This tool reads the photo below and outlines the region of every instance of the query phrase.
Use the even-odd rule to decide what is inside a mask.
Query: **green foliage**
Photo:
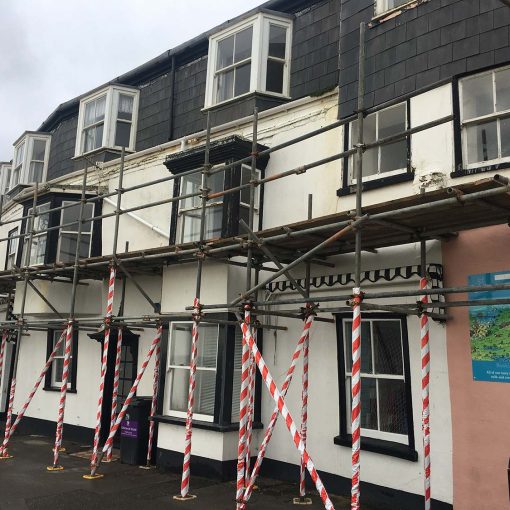
[[[492,307],[488,315],[494,317],[492,320],[474,314],[470,314],[470,332],[472,359],[478,361],[492,361],[501,359],[510,360],[510,308],[498,308]]]

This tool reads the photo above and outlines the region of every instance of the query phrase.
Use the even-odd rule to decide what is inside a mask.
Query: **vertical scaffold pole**
[[[190,485],[190,471],[192,440],[192,429],[196,370],[198,355],[199,327],[201,316],[201,308],[200,301],[202,277],[203,265],[205,255],[202,250],[197,255],[197,272],[192,331],[189,373],[188,403],[187,410],[184,448],[183,457],[183,465],[180,494],[174,496],[174,500],[184,501],[196,498],[196,496],[189,493]],[[210,161],[210,152],[211,122],[210,113],[207,114],[206,135],[204,157],[204,163],[201,176],[201,208],[199,242],[201,250],[203,247],[206,234],[206,214],[209,191],[209,172],[211,168]]]
[[[115,293],[116,265],[116,259],[120,218],[123,186],[125,150],[123,146],[121,153],[117,191],[117,199],[115,213],[115,219],[113,235],[112,252],[112,260],[110,265],[108,289],[107,302],[104,326],[104,338],[102,354],[98,402],[96,414],[96,422],[93,443],[93,449],[91,457],[90,474],[82,476],[86,479],[93,479],[102,478],[104,475],[94,475],[98,465],[98,456],[101,433],[102,410],[103,406],[104,391],[106,376],[110,334],[113,311],[113,305]]]
[[[4,445],[0,449],[0,459],[7,459],[12,458],[7,449],[7,443],[10,436],[10,431],[12,420],[13,408],[15,395],[17,371],[18,367],[22,335],[28,285],[30,275],[28,269],[30,263],[32,244],[35,227],[35,220],[37,216],[38,184],[37,181],[34,186],[34,190],[31,214],[27,224],[28,235],[26,232],[22,240],[28,237],[27,248],[24,252],[24,263],[25,269],[24,282],[20,312],[18,319],[18,323],[17,336],[14,354],[14,364],[9,394],[9,398],[4,437]]]
[[[421,356],[422,378],[422,424],[424,455],[424,506],[425,510],[430,510],[431,506],[431,483],[430,479],[431,475],[430,448],[430,419],[429,396],[430,370],[429,322],[428,316],[425,310],[422,310],[420,318],[421,334]],[[426,248],[426,242],[421,240],[421,270],[420,289],[427,289]],[[421,303],[428,304],[428,296],[424,294],[421,298]]]
[[[361,380],[360,376],[361,362],[361,315],[360,307],[362,299],[361,284],[361,252],[362,244],[361,231],[359,227],[355,230],[355,287],[353,292],[352,357],[353,363],[351,380],[352,408],[351,424],[352,430],[352,469],[351,510],[359,510],[360,506],[360,436],[361,430],[360,426],[361,412]],[[364,105],[365,83],[365,39],[366,25],[363,21],[360,25],[359,42],[358,75],[357,126],[357,136],[355,164],[356,192],[356,219],[361,218],[362,210],[364,135]]]
[[[47,467],[47,471],[60,471],[64,468],[59,465],[59,454],[61,449],[63,434],[64,419],[68,385],[73,337],[76,298],[79,276],[79,268],[80,250],[83,226],[84,221],[83,218],[85,207],[88,170],[88,166],[86,165],[83,172],[81,196],[78,221],[76,247],[74,260],[72,289],[69,316],[66,332],[66,337],[64,351],[64,360],[63,364],[61,386],[55,439],[53,465]]]
[[[0,346],[0,383],[1,385],[2,378],[3,368],[6,349],[6,345],[8,336],[8,331],[4,329],[2,332],[2,336]]]
[[[153,392],[151,406],[149,428],[148,446],[146,464],[146,469],[151,467],[152,454],[155,428],[155,423],[153,419],[156,413],[158,392],[159,390],[160,365],[161,351],[161,344],[159,343],[156,348],[155,355],[155,363],[153,377]]]

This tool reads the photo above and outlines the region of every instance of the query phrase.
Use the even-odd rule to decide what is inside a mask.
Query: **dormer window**
[[[104,148],[120,150],[124,147],[130,151],[135,151],[136,124],[137,120],[139,92],[136,88],[121,86],[110,86],[95,93],[81,100],[78,122],[77,142],[74,156],[78,156]]]
[[[51,135],[37,132],[26,132],[14,145],[14,156],[8,189],[12,189],[19,184],[32,184],[36,182],[40,183],[45,181],[47,172]]]
[[[285,97],[289,97],[290,55],[292,23],[288,17],[267,12],[261,12],[237,24],[210,37],[206,94],[206,108],[255,92]]]
[[[10,182],[12,169],[12,165],[9,163],[2,163],[0,167],[0,194],[5,195],[10,188]]]

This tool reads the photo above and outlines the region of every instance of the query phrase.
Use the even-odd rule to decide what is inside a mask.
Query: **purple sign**
[[[137,438],[138,436],[138,421],[132,420],[123,420],[121,423],[121,435],[122,437],[133,438]]]

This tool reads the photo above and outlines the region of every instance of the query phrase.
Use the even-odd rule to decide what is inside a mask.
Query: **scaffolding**
[[[27,245],[23,265],[0,273],[0,292],[12,294],[17,284],[21,305],[17,317],[1,320],[0,372],[8,334],[15,337],[14,364],[4,441],[0,450],[0,459],[7,459],[9,441],[54,357],[58,346],[65,342],[65,355],[53,463],[48,469],[58,470],[64,420],[70,348],[73,329],[105,332],[96,427],[89,479],[99,478],[97,471],[104,456],[111,459],[112,442],[151,357],[156,356],[151,416],[155,414],[162,329],[174,320],[190,320],[193,324],[185,450],[180,500],[190,499],[190,468],[196,359],[200,343],[198,325],[204,323],[240,326],[243,334],[237,486],[236,500],[238,510],[246,507],[278,415],[282,414],[301,457],[299,503],[305,503],[304,470],[308,469],[327,510],[333,506],[306,449],[307,392],[308,378],[306,368],[302,381],[302,422],[300,432],[286,405],[285,398],[300,351],[306,361],[308,354],[308,334],[313,322],[335,322],[327,315],[345,310],[353,310],[353,394],[352,508],[357,509],[360,501],[359,420],[361,409],[359,375],[361,338],[359,326],[363,310],[391,311],[420,318],[422,334],[423,421],[425,460],[425,508],[430,508],[430,469],[428,419],[428,318],[447,321],[447,308],[473,305],[473,301],[430,302],[427,296],[510,289],[510,284],[427,289],[426,242],[432,240],[448,240],[463,230],[508,223],[510,212],[510,180],[499,175],[476,182],[419,194],[367,207],[363,206],[363,155],[368,149],[389,144],[452,121],[452,114],[370,143],[363,142],[363,123],[366,116],[403,101],[423,91],[419,91],[368,109],[364,104],[365,86],[364,65],[359,65],[358,105],[356,114],[263,150],[258,147],[258,111],[254,110],[251,154],[234,162],[214,166],[210,164],[211,122],[208,116],[204,148],[204,163],[199,168],[130,186],[124,186],[125,153],[121,152],[117,189],[92,192],[87,183],[88,168],[84,169],[80,201],[45,210],[45,214],[78,207],[78,221],[36,230],[37,204],[40,188],[37,184],[24,197],[33,197],[30,214],[0,222],[1,226],[27,221],[25,232],[0,239],[3,243],[19,237]],[[297,175],[355,155],[356,210],[313,218],[309,199],[307,220],[256,232],[254,224],[256,188],[290,176]],[[177,203],[190,198],[200,198],[200,241],[117,253],[120,217],[143,209]],[[123,328],[154,328],[156,334],[127,399],[119,413],[114,399],[108,440],[100,447],[101,413],[110,330],[119,330],[117,349],[121,346]],[[414,290],[363,291],[361,287],[362,251],[419,242],[421,247],[420,287]],[[352,147],[325,158],[261,178],[256,173],[258,159],[348,124],[357,120],[356,142]],[[256,329],[287,329],[261,321],[264,316],[277,316],[304,321],[304,328],[280,392],[276,386],[257,346]],[[28,331],[41,331],[48,328],[61,329],[62,334],[14,423],[12,419],[17,370],[22,339]],[[142,275],[162,275],[164,267],[175,264],[196,264],[195,300],[182,312],[162,312],[136,278]],[[239,222],[243,233],[231,238],[205,239],[206,209],[209,201],[248,189],[250,195],[248,222]],[[208,260],[243,266],[246,271],[245,291],[229,303],[201,303],[202,268]],[[328,264],[327,258],[347,253],[354,254],[354,287],[352,293],[338,293],[315,299],[310,294],[311,264]],[[73,263],[30,265],[30,248],[35,236],[78,223],[78,239]],[[253,469],[249,469],[255,371],[257,366],[276,405]],[[131,207],[122,207],[123,194],[195,174],[201,175],[201,190]],[[114,218],[112,254],[80,259],[79,247],[84,223]],[[106,316],[75,317],[76,289],[85,280],[109,280]],[[112,306],[118,274],[132,283],[152,308],[153,313],[143,315],[113,314]],[[287,277],[301,297],[280,299],[277,305],[291,305],[287,310],[271,310],[269,302],[259,299],[258,292],[279,277]],[[64,317],[35,284],[37,280],[69,282],[70,312]],[[212,193],[208,186],[211,175],[248,164],[251,170],[250,182]],[[29,288],[55,313],[56,318],[26,318],[26,301]],[[116,198],[115,211],[84,218],[85,205]],[[217,319],[210,314],[219,309],[237,313],[237,321]],[[380,304],[381,299],[415,297],[416,303]],[[300,285],[291,271],[299,266],[305,268],[305,286]],[[361,24],[359,63],[364,63],[365,27]],[[477,300],[476,304],[502,304],[510,302],[506,299]],[[154,424],[152,420],[147,466],[149,466]],[[346,303],[328,307],[328,303]]]

